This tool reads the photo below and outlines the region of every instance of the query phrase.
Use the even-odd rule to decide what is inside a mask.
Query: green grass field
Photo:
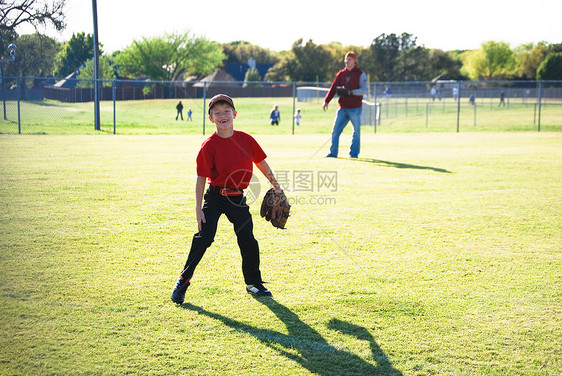
[[[338,104],[336,100],[331,103],[327,112],[322,111],[321,99],[311,102],[295,102],[295,108],[301,108],[303,115],[301,126],[292,126],[293,98],[235,98],[238,113],[237,126],[253,134],[301,135],[306,134],[330,134]],[[163,134],[200,135],[213,133],[214,127],[206,117],[203,125],[204,104],[202,99],[182,99],[186,111],[191,107],[194,112],[191,122],[175,120],[177,99],[117,101],[115,105],[115,133],[122,135],[146,135]],[[112,101],[102,101],[100,107],[101,131],[94,131],[94,103],[64,103],[53,101],[22,102],[20,108],[21,134],[112,134],[114,130],[114,113]],[[435,103],[422,100],[409,100],[406,105],[404,98],[398,98],[383,102],[381,110],[381,125],[377,127],[377,133],[398,133],[457,132],[457,104],[450,99]],[[463,101],[460,109],[459,132],[490,131],[538,131],[538,115],[533,104],[513,103],[510,107],[498,108],[494,102],[480,102],[475,113],[474,108]],[[562,131],[562,105],[554,101],[541,108],[541,131]],[[7,120],[0,118],[0,133],[19,133],[17,102],[7,102]],[[269,114],[274,104],[278,104],[281,111],[281,125],[273,127],[268,124]],[[374,126],[364,126],[364,133],[375,133]]]
[[[236,241],[226,217],[221,220],[216,240],[199,265],[182,307],[170,302],[171,288],[183,266],[196,225],[194,214],[195,156],[204,137],[199,135],[153,136],[0,135],[1,210],[0,265],[0,375],[562,375],[562,239],[561,202],[562,134],[558,132],[472,132],[468,133],[363,134],[361,159],[326,159],[328,135],[256,136],[268,154],[268,162],[282,177],[293,206],[287,230],[277,230],[259,217],[259,199],[251,205],[262,256],[262,271],[274,298],[254,299],[245,293]],[[340,140],[344,156],[350,137],[348,129]],[[323,185],[322,175],[338,178]],[[267,187],[262,176],[260,198]]]

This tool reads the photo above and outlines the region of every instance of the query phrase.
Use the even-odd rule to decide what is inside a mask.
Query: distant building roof
[[[77,83],[76,76],[77,78],[77,71],[74,71],[74,72],[70,74],[63,79],[57,82],[53,85],[54,87],[67,88],[72,88],[76,87]]]
[[[432,80],[433,83],[442,82],[456,82],[456,80],[454,80],[449,76],[445,74],[441,74],[439,75],[433,79]]]
[[[205,77],[198,82],[193,85],[195,87],[202,87],[206,84],[207,87],[216,86],[216,85],[225,86],[225,82],[227,86],[240,86],[232,76],[223,70],[218,70],[211,74]]]

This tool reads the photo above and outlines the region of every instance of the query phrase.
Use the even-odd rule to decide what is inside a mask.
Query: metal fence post
[[[17,95],[17,103],[18,121],[18,134],[21,134],[21,120],[20,101],[21,97],[20,92],[20,84],[19,79],[16,79],[16,83],[17,91],[16,89]]]
[[[457,97],[457,133],[459,132],[460,128],[460,114],[461,90],[461,86],[460,81],[457,85],[457,92],[458,90]]]
[[[374,98],[375,108],[377,107],[377,101],[378,97],[377,88],[377,83],[372,84],[374,85],[373,90],[374,94]],[[375,123],[374,130],[376,134],[377,120],[377,110],[375,110]],[[380,122],[380,117],[378,118],[379,122]],[[380,112],[379,113],[380,115]]]
[[[3,112],[4,120],[7,120],[6,107],[6,90],[5,85],[4,66],[4,61],[2,60],[0,64],[1,74],[3,96]]]
[[[293,115],[296,113],[296,82],[293,82]],[[295,132],[295,120],[294,116],[292,116],[292,133],[294,136]]]
[[[476,128],[476,100],[474,103],[474,125]]]
[[[541,128],[541,109],[542,103],[541,105],[542,99],[542,81],[539,81],[538,100],[538,132],[540,132]]]
[[[375,103],[375,110],[374,117],[375,115],[374,128],[374,132],[376,135],[377,131],[377,125],[381,126],[380,125],[380,118],[381,104],[376,102]]]
[[[97,8],[97,0],[92,0],[94,35],[93,33],[94,51],[94,115],[94,129],[98,131],[101,130],[100,103],[100,84],[99,49],[98,25]]]
[[[115,79],[112,83],[112,87],[113,105],[113,133],[115,136],[116,132],[116,83]]]
[[[408,117],[408,98],[406,95],[405,100],[405,117]]]

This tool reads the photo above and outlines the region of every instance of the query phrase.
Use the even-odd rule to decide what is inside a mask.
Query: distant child
[[[193,113],[191,108],[189,108],[187,114],[187,121],[192,121],[192,113]]]
[[[294,117],[296,121],[296,125],[299,126],[300,124],[300,120],[302,116],[301,110],[299,109],[297,109],[297,111],[294,116]]]
[[[280,121],[280,112],[277,105],[274,105],[274,106],[270,114],[270,124],[273,125],[279,125]]]
[[[266,160],[266,154],[254,138],[245,132],[234,130],[233,123],[237,115],[232,98],[224,94],[219,94],[210,99],[208,108],[209,120],[216,125],[216,130],[202,145],[196,159],[196,170],[197,174],[195,190],[195,209],[198,231],[193,237],[189,254],[183,270],[173,289],[171,300],[179,305],[183,303],[188,286],[196,268],[206,251],[213,243],[217,230],[219,218],[224,214],[232,224],[240,250],[242,259],[242,269],[247,293],[257,296],[272,296],[271,292],[264,287],[260,269],[260,253],[258,243],[253,234],[253,220],[243,190],[249,186],[253,173],[254,164],[269,181],[277,194],[282,190]],[[209,182],[209,188],[205,191],[205,184]]]
[[[430,96],[431,94],[432,101],[434,101],[437,93],[437,89],[433,86],[430,91]]]

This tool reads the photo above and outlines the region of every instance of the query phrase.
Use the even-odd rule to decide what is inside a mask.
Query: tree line
[[[562,43],[541,42],[525,44],[512,48],[505,42],[491,41],[483,42],[480,49],[445,51],[438,49],[431,49],[418,45],[417,38],[410,33],[394,34],[382,34],[376,37],[369,46],[345,46],[336,42],[328,44],[316,44],[311,40],[299,39],[293,43],[290,50],[277,52],[243,41],[238,41],[222,44],[188,33],[172,33],[154,37],[142,37],[121,50],[108,55],[104,53],[101,45],[100,74],[102,79],[110,80],[120,78],[166,81],[184,80],[195,80],[212,72],[230,62],[246,63],[249,59],[272,66],[262,78],[256,71],[248,70],[247,81],[277,81],[322,82],[331,81],[335,72],[343,68],[343,57],[347,51],[352,50],[357,54],[359,65],[368,75],[370,82],[428,81],[440,76],[461,80],[502,80],[506,79],[525,80],[562,80]],[[18,1],[8,1],[0,14],[0,56],[7,56],[7,47],[11,42],[17,45],[17,63],[5,65],[5,75],[25,77],[50,77],[63,78],[75,72],[79,72],[78,79],[93,79],[93,35],[84,33],[74,33],[68,41],[61,43],[40,33],[37,27],[35,34],[19,35],[14,30],[22,21],[36,25],[51,23],[58,30],[64,29],[64,0],[41,1],[37,0],[20,0],[27,8],[24,14],[18,14]]]

